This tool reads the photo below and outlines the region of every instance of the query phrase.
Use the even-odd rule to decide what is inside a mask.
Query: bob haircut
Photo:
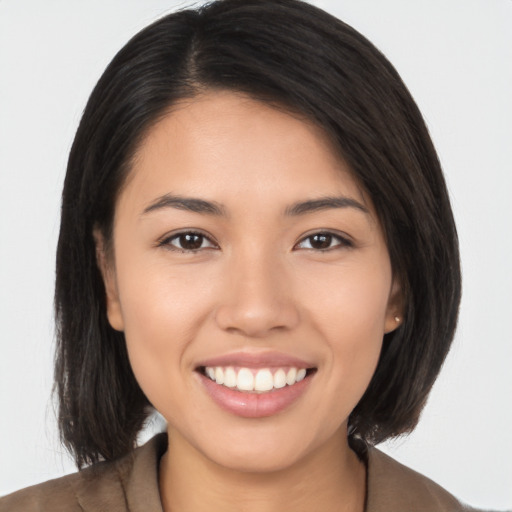
[[[318,8],[298,0],[218,0],[197,9],[186,9],[163,17],[134,36],[112,60],[90,96],[71,149],[63,191],[60,233],[57,252],[55,307],[57,330],[55,390],[59,403],[59,426],[63,443],[73,454],[78,467],[104,459],[113,459],[130,451],[152,408],[132,374],[123,334],[112,329],[107,321],[105,289],[97,263],[93,230],[99,228],[108,246],[111,241],[116,200],[129,173],[133,157],[148,130],[179,101],[213,89],[239,92],[308,120],[322,128],[359,183],[372,200],[385,235],[394,275],[402,287],[404,321],[396,331],[385,335],[377,369],[365,393],[349,417],[349,442],[363,447],[413,430],[449,349],[456,327],[461,288],[457,233],[440,164],[420,112],[396,70],[372,44],[354,29]]]

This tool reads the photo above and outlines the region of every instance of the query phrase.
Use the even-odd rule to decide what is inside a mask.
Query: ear
[[[98,228],[94,228],[93,233],[96,249],[96,261],[102,276],[105,288],[107,309],[107,317],[110,324],[113,329],[120,331],[124,331],[124,323],[118,290],[116,273],[112,255],[108,253],[104,237]]]
[[[404,309],[402,288],[398,280],[394,277],[389,297],[384,325],[384,334],[390,333],[399,327],[403,321],[403,313]]]

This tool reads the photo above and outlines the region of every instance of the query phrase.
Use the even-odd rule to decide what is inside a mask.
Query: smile
[[[222,409],[237,416],[247,418],[265,418],[285,411],[299,401],[306,394],[318,370],[314,362],[300,359],[290,355],[271,351],[266,351],[261,353],[233,353],[220,356],[201,361],[195,369],[203,389],[213,402]]]
[[[292,386],[301,381],[306,377],[308,371],[304,368],[291,367],[273,368],[258,368],[209,366],[203,370],[206,376],[217,384],[243,392],[263,393],[284,388],[286,386]]]

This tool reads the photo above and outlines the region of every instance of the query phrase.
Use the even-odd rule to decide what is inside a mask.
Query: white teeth
[[[273,374],[270,368],[262,368],[257,370],[246,368],[240,368],[237,373],[233,367],[205,367],[205,375],[218,384],[231,388],[235,388],[241,391],[252,391],[260,393],[282,388],[287,385],[290,386],[301,381],[305,378],[307,371],[303,368],[298,369],[294,367],[289,368],[288,371],[282,368],[277,369]]]
[[[305,369],[301,369],[297,371],[296,382],[299,382],[305,378],[306,374],[306,370]]]
[[[283,388],[286,384],[286,375],[283,369],[279,369],[274,375],[274,387],[278,389]]]
[[[288,385],[291,385],[295,383],[295,379],[297,374],[297,369],[295,368],[290,368],[286,376],[286,381]]]
[[[272,374],[269,369],[263,369],[258,371],[255,378],[254,387],[255,391],[267,391],[271,390],[274,386],[274,382]]]
[[[224,382],[224,373],[222,368],[220,367],[216,367],[215,370],[215,380],[217,384],[223,384]]]
[[[237,386],[236,386],[239,390],[246,391],[250,391],[254,390],[254,377],[252,373],[249,369],[245,368],[241,368],[238,373],[237,380]]]
[[[236,373],[232,367],[227,367],[224,373],[224,385],[228,387],[236,387],[237,383],[237,377]]]

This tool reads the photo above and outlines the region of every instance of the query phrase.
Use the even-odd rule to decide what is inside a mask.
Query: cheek
[[[363,395],[372,377],[378,362],[382,346],[387,308],[391,284],[391,269],[385,262],[370,265],[339,268],[325,276],[303,282],[305,286],[301,294],[308,297],[306,305],[308,314],[315,332],[320,333],[322,340],[327,348],[327,356],[325,360],[326,389],[330,390],[330,396],[345,398],[334,403],[333,408],[343,408],[339,412],[340,417],[346,417]],[[321,285],[329,282],[328,286]]]
[[[373,258],[368,261],[323,268],[303,273],[305,277],[301,282],[301,289],[299,293],[304,299],[306,306],[319,329],[326,332],[329,340],[340,336],[344,339],[352,341],[355,347],[375,339],[382,339],[384,332],[384,326],[387,315],[389,298],[391,287],[391,268],[386,258]]]
[[[146,265],[138,264],[137,258],[126,257],[118,262],[118,274],[121,278],[118,283],[127,349],[131,365],[136,378],[149,400],[158,408],[169,399],[168,390],[177,387],[181,375],[190,369],[187,365],[186,352],[207,314],[210,299],[202,284],[203,280],[184,272],[174,273],[160,264]]]

